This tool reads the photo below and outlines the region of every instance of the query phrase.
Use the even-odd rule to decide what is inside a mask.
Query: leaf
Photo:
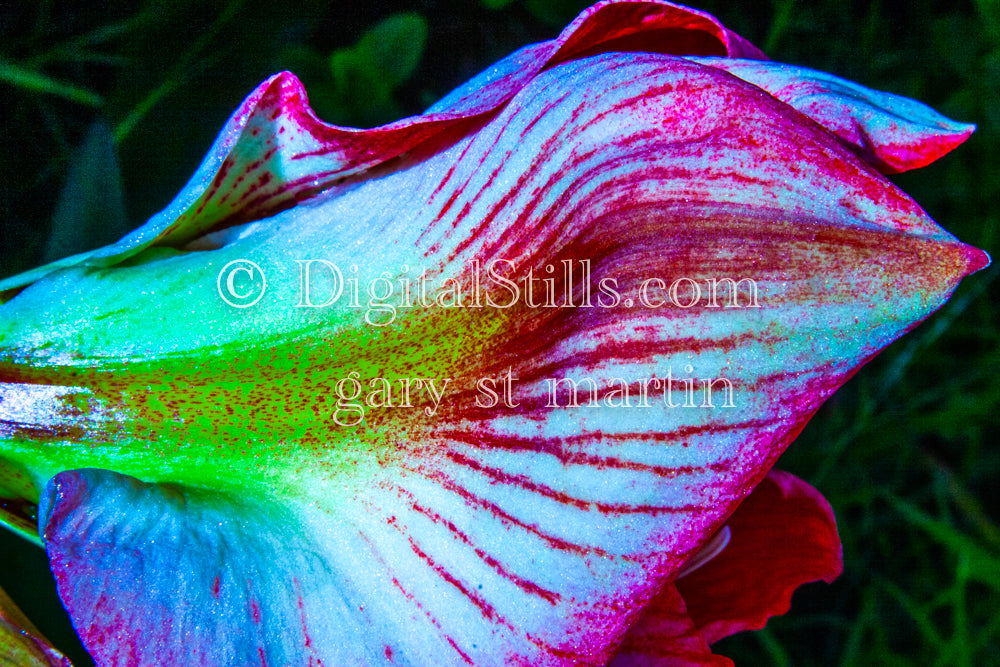
[[[129,230],[125,209],[120,170],[112,135],[108,127],[103,122],[97,122],[90,127],[79,150],[70,167],[68,176],[55,208],[43,261],[47,263],[113,243]]]
[[[428,32],[427,21],[419,14],[414,12],[394,14],[380,21],[363,35],[354,49],[359,58],[373,70],[375,74],[385,78],[390,87],[395,87],[409,78],[417,68],[423,56]]]
[[[4,590],[0,588],[0,665],[12,667],[72,667],[68,659],[52,646],[49,642],[25,616],[9,597]]]
[[[480,3],[485,7],[492,10],[497,10],[502,9],[512,4],[516,0],[480,0]]]
[[[906,501],[891,494],[885,493],[886,500],[910,523],[922,529],[930,535],[939,543],[946,547],[957,555],[967,558],[969,577],[989,586],[995,590],[1000,592],[1000,558],[978,543],[972,538],[957,530],[945,522],[935,519]]]

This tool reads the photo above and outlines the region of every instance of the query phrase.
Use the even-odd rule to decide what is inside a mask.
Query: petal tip
[[[50,526],[59,519],[56,515],[64,512],[66,507],[75,506],[75,501],[82,491],[83,481],[78,470],[70,470],[58,473],[46,484],[40,495],[38,506],[38,532],[44,544],[47,540]],[[67,500],[71,501],[68,505]]]
[[[961,136],[962,141],[963,141],[973,134],[978,128],[976,124],[972,123],[956,123],[954,134],[957,136]]]
[[[986,268],[992,264],[992,259],[987,252],[971,246],[966,246],[965,253],[967,265],[966,266],[965,275],[970,275]]]
[[[873,161],[885,174],[895,174],[927,166],[949,153],[965,142],[977,129],[976,124],[955,122],[942,116],[936,131],[929,131],[922,140],[916,141],[911,147],[888,147],[880,154],[874,157]]]

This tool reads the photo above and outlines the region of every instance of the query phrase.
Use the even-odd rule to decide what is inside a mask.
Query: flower
[[[825,74],[775,64],[707,15],[668,3],[619,1],[595,4],[553,41],[521,49],[418,116],[368,131],[331,127],[314,118],[298,80],[285,72],[266,81],[236,110],[189,184],[166,209],[119,243],[0,281],[0,488],[5,522],[45,546],[63,600],[86,647],[101,664],[595,664],[644,660],[651,624],[668,654],[682,639],[656,631],[659,611],[688,609],[686,640],[708,642],[778,611],[801,580],[834,577],[840,563],[829,512],[813,492],[769,469],[817,408],[863,363],[941,305],[963,277],[987,264],[986,255],[957,241],[879,173],[919,166],[962,142],[972,130],[909,100],[868,90]],[[744,547],[768,542],[741,530],[740,502],[762,520],[775,503],[774,486],[812,506],[803,534],[827,547],[812,564],[751,592],[721,615],[718,600]],[[691,566],[728,534],[733,541],[699,571]],[[700,643],[687,658],[711,661]]]

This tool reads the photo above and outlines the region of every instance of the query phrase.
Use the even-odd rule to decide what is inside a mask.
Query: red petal
[[[734,58],[767,59],[765,55],[748,41],[728,29],[714,16],[691,8],[667,2],[614,0],[599,3],[586,10],[571,23],[554,42],[558,49],[552,59],[557,62],[613,51],[644,51],[674,55],[719,55]]]
[[[803,481],[783,471],[772,470],[730,518],[726,525],[731,529],[731,542],[722,552],[703,567],[678,580],[676,586],[686,602],[688,612],[707,642],[712,643],[737,632],[763,628],[769,617],[786,613],[794,590],[802,584],[821,579],[829,583],[843,571],[842,550],[831,507],[818,491]]]
[[[629,631],[609,667],[682,667],[712,665],[720,667],[732,667],[733,662],[727,658],[713,654],[687,612],[684,600],[678,592],[674,584],[669,583],[645,611],[642,617]]]
[[[480,113],[498,106],[523,87],[541,71],[572,60],[615,51],[637,51],[682,56],[705,56],[712,55],[755,60],[767,60],[766,56],[748,41],[728,29],[714,16],[691,8],[660,1],[632,0],[607,1],[586,8],[556,39],[528,46],[499,61],[436,103],[428,112],[466,115]]]

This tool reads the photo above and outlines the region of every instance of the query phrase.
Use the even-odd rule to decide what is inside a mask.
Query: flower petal
[[[331,564],[321,558],[337,544],[318,550],[282,512],[215,494],[200,493],[175,486],[144,484],[132,478],[99,469],[63,472],[51,482],[41,503],[41,526],[56,584],[84,645],[98,664],[169,665],[188,664],[243,665],[369,664],[373,656],[357,653],[368,645],[351,641],[351,634],[373,631],[358,625],[367,615],[346,610],[348,589],[323,590]],[[341,645],[312,644],[319,638],[339,637]]]
[[[25,289],[0,310],[0,432],[7,456],[42,482],[58,474],[43,528],[58,569],[104,568],[124,586],[141,574],[153,582],[177,577],[204,591],[206,578],[194,560],[176,567],[177,554],[236,538],[241,552],[265,554],[268,565],[241,561],[273,591],[275,627],[295,627],[297,605],[275,588],[293,572],[314,572],[293,553],[316,554],[324,575],[309,580],[311,605],[328,606],[362,598],[310,640],[334,657],[339,649],[379,655],[385,647],[420,664],[462,659],[547,665],[606,662],[647,601],[675,574],[757,483],[819,405],[862,363],[939,306],[963,276],[987,260],[933,223],[920,208],[813,122],[759,89],[716,69],[665,55],[612,53],[562,64],[537,75],[505,108],[450,146],[424,146],[366,179],[336,187],[295,208],[219,236],[218,247],[104,270],[77,269],[53,275]],[[341,301],[320,312],[298,307],[295,259],[319,256],[365,279],[386,273],[391,284],[426,267],[435,287],[453,278],[471,295],[476,264],[501,258],[536,276],[556,275],[556,295],[573,283],[597,300],[602,279],[614,279],[623,296],[639,298],[643,280],[753,279],[761,307],[665,307],[533,306],[401,308],[391,326],[372,326],[365,310]],[[410,406],[373,407],[355,428],[337,421],[341,383],[352,371],[370,379],[452,381],[447,400],[432,404],[427,390]],[[217,296],[218,269],[238,258],[256,261],[276,282],[256,311],[227,308]],[[477,408],[477,381],[507,375],[515,381],[515,407]],[[565,392],[551,400],[552,380],[592,378],[599,399],[567,408]],[[85,576],[59,584],[74,616],[98,621]],[[734,408],[710,405],[706,394],[699,378],[725,378],[733,387]],[[423,629],[415,640],[389,631],[353,634],[346,650],[345,628],[400,628],[403,617]],[[141,611],[162,624],[198,611],[151,605]],[[108,472],[57,473],[86,467],[103,468],[162,486],[146,487]],[[120,636],[116,651],[138,650],[146,636]],[[635,394],[655,377],[660,383],[646,408]],[[244,535],[222,516],[258,523]],[[257,631],[227,625],[235,643]],[[500,285],[482,282],[494,300],[507,301]],[[94,627],[118,631],[114,613]],[[133,569],[135,558],[149,565],[148,575]],[[268,545],[291,543],[293,555]],[[568,260],[577,278],[559,272]],[[171,488],[187,503],[168,502]],[[92,530],[75,523],[101,519]],[[620,404],[627,385],[633,403]]]
[[[209,231],[275,214],[351,176],[397,156],[464,119],[447,114],[406,119],[371,130],[338,127],[321,122],[310,109],[301,83],[293,74],[282,71],[259,85],[234,113],[188,184],[163,211],[113,245],[63,260],[0,281],[0,292],[17,289],[38,280],[44,275],[72,264],[99,267],[116,265],[152,245],[178,248]],[[474,115],[489,109],[479,109],[467,115]]]
[[[40,510],[45,544],[60,594],[87,649],[99,664],[205,664],[358,665],[379,664],[574,665],[607,663],[614,641],[601,639],[596,623],[614,639],[638,610],[603,608],[614,601],[585,596],[586,614],[564,614],[589,585],[584,567],[569,573],[558,567],[563,545],[513,518],[450,503],[448,516],[431,509],[444,503],[432,493],[419,501],[420,481],[398,476],[391,489],[399,502],[384,508],[388,483],[385,479],[325,510],[292,509],[169,484],[150,485],[114,472],[90,469],[59,473],[47,487]],[[608,557],[598,549],[580,548],[599,570]],[[530,552],[525,552],[521,532],[527,528],[536,536]],[[610,588],[628,587],[628,579],[603,583]],[[706,647],[696,641],[688,647],[692,656]],[[504,545],[504,525],[516,544]]]
[[[0,281],[0,301],[50,272],[76,265],[107,267],[121,262],[152,245],[178,248],[207,232],[275,214],[346,179],[416,148],[436,136],[443,144],[452,140],[441,136],[448,130],[466,130],[477,117],[498,109],[543,69],[578,57],[616,50],[640,49],[669,54],[714,55],[751,58],[764,57],[756,48],[723,26],[715,17],[686,7],[653,0],[619,0],[599,3],[584,11],[557,39],[524,48],[459,88],[424,114],[365,131],[325,124],[312,113],[300,81],[288,71],[275,75],[258,87],[233,114],[193,177],[171,204],[136,231],[111,246],[58,261]]]
[[[762,88],[830,130],[867,161],[883,173],[892,174],[924,166],[943,156],[962,143],[972,134],[976,126],[952,121],[925,105],[903,96],[873,90],[830,74],[806,68],[775,63],[725,58],[691,58],[696,62],[721,69]]]
[[[842,550],[832,510],[826,500],[810,485],[784,471],[772,470],[729,519],[726,524],[731,530],[731,541],[722,552],[703,566],[677,581],[676,585],[687,606],[687,610],[705,640],[711,643],[737,632],[763,628],[769,617],[787,613],[795,589],[805,583],[820,580],[830,583],[843,572]]]
[[[609,667],[702,667],[707,666],[732,667],[734,663],[724,656],[714,655],[687,612],[685,601],[673,583],[668,583],[652,602],[648,605],[641,618],[629,631]]]
[[[555,39],[523,48],[495,64],[453,91],[430,108],[427,113],[464,113],[487,106],[496,106],[508,99],[512,91],[519,90],[540,72],[561,63],[602,53],[636,51],[674,55],[722,55],[732,58],[766,59],[765,55],[740,36],[724,27],[715,17],[691,8],[667,2],[640,0],[611,1],[598,3],[585,10]]]
[[[647,665],[722,664],[733,664],[726,658],[713,655],[707,645],[737,632],[763,628],[769,617],[787,613],[792,594],[799,585],[821,579],[830,583],[843,571],[842,552],[832,510],[827,502],[813,487],[785,472],[772,470],[743,502],[725,524],[725,547],[676,580],[665,584],[638,621],[626,634],[612,667],[637,667]]]

